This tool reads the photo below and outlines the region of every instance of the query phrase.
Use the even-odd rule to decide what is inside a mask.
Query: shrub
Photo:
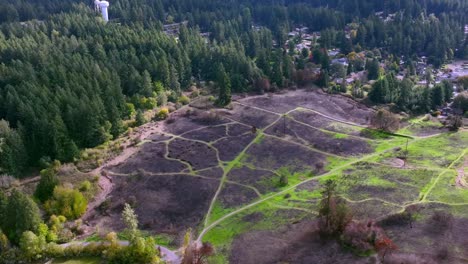
[[[169,109],[166,107],[161,108],[156,114],[155,117],[156,120],[164,120],[168,118],[169,114]]]
[[[183,105],[188,105],[190,102],[190,98],[184,95],[183,94],[180,98],[179,96],[178,102],[182,104]]]
[[[86,210],[87,206],[87,201],[83,194],[76,190],[64,187],[57,186],[54,190],[53,198],[47,201],[45,205],[46,211],[50,214],[62,215],[69,219],[76,219],[83,215]]]
[[[92,186],[91,182],[87,180],[83,181],[80,185],[79,190],[81,192],[87,192],[91,190]]]
[[[197,90],[193,90],[190,95],[191,98],[195,98],[199,96],[200,94],[199,90],[196,88],[195,89]]]
[[[33,232],[29,231],[25,231],[21,236],[19,244],[24,257],[28,260],[34,260],[42,258],[41,254],[46,245],[44,238],[39,237],[34,234]]]
[[[217,112],[213,111],[207,111],[205,112],[204,112],[196,119],[200,122],[204,124],[211,124],[215,123],[220,120],[220,118]]]
[[[288,175],[283,174],[280,176],[279,185],[280,187],[284,187],[288,185]]]
[[[161,106],[166,106],[168,101],[168,98],[165,92],[163,92],[158,94],[158,104]]]
[[[399,127],[399,122],[400,122],[397,116],[384,109],[380,109],[372,118],[371,120],[371,124],[374,128],[388,132],[392,132],[397,130]]]
[[[140,126],[146,123],[147,121],[144,115],[143,111],[139,110],[138,109],[135,119],[135,124],[136,126]]]

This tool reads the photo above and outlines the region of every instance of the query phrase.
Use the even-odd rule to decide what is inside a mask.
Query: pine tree
[[[223,65],[224,64],[220,64],[216,75],[216,80],[219,90],[219,96],[217,102],[218,105],[223,106],[230,104],[231,100],[231,85],[230,80],[227,74]]]
[[[380,68],[379,63],[377,59],[373,59],[372,61],[368,60],[366,64],[366,66],[368,73],[368,79],[371,80],[375,80],[379,78],[379,74]]]
[[[18,243],[22,233],[28,231],[37,232],[39,225],[41,221],[39,209],[33,200],[26,195],[19,191],[15,189],[12,193],[8,200],[8,204],[6,208],[6,218],[4,222],[4,226],[2,226],[2,230],[4,230],[11,241],[16,244]]]
[[[0,170],[4,170],[8,173],[15,176],[20,176],[24,171],[28,162],[28,157],[24,143],[22,138],[19,133],[15,130],[10,128],[8,122],[0,119]]]
[[[59,168],[60,164],[61,163],[55,163],[52,167],[42,170],[40,174],[41,174],[41,178],[39,183],[36,187],[36,189],[34,195],[39,201],[44,202],[53,196],[53,193],[55,188],[59,183],[59,181],[56,174],[57,174],[57,169]]]
[[[143,113],[141,110],[138,110],[135,118],[135,124],[136,126],[140,126],[146,123],[147,122]]]

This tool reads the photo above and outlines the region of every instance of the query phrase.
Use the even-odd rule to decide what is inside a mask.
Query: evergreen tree
[[[146,119],[142,111],[140,110],[138,110],[135,118],[135,124],[136,126],[140,126],[146,123]]]
[[[20,176],[25,169],[28,162],[28,157],[24,143],[22,138],[19,133],[15,130],[10,128],[8,123],[4,120],[0,120],[0,171],[2,170],[15,176]]]
[[[15,189],[10,196],[8,200],[8,205],[6,206],[5,215],[6,216],[3,222],[2,230],[6,231],[6,234],[11,241],[16,244],[18,243],[22,233],[26,231],[31,231],[35,233],[38,231],[38,228],[41,221],[39,209],[33,200],[21,192]]]
[[[219,89],[219,94],[217,102],[218,105],[223,106],[230,104],[231,100],[231,85],[230,80],[227,74],[223,65],[224,64],[220,64],[218,68],[217,76],[216,81],[217,79],[217,85]]]
[[[366,66],[368,73],[368,79],[371,80],[375,80],[379,78],[379,74],[380,68],[379,63],[377,59],[373,59],[372,61],[368,60],[366,64]]]
[[[57,171],[60,166],[60,163],[54,163],[54,165],[49,168],[42,170],[40,174],[41,174],[41,178],[39,183],[36,187],[35,193],[34,194],[37,199],[42,202],[44,202],[50,198],[52,197],[55,188],[59,183],[59,181],[57,175]]]

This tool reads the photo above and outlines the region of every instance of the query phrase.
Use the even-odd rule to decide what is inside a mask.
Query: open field
[[[108,169],[114,186],[107,201],[107,210],[88,219],[90,225],[120,230],[124,226],[119,216],[125,202],[134,205],[144,230],[171,237],[176,248],[187,228],[192,228],[200,240],[213,243],[218,253],[209,260],[213,263],[367,263],[375,256],[359,257],[339,249],[340,245],[333,243],[324,246],[318,238],[315,218],[322,184],[327,178],[337,180],[339,194],[353,210],[355,219],[380,221],[400,249],[387,260],[392,263],[413,257],[424,259],[428,263],[462,263],[468,259],[465,236],[456,230],[465,230],[468,223],[468,190],[456,183],[464,182],[468,143],[468,132],[449,133],[433,124],[427,125],[421,121],[409,123],[400,132],[412,137],[390,136],[366,129],[373,111],[345,97],[328,95],[318,91],[293,91],[285,94],[256,96],[235,100],[232,110],[214,110],[210,113],[195,108],[188,112],[176,112],[162,127],[161,132],[153,134],[142,146],[138,152],[121,164]],[[409,206],[419,208],[412,227],[391,221],[392,217],[402,212]],[[442,231],[432,231],[430,227],[439,225],[435,212],[452,213],[451,227],[441,227]],[[443,259],[440,255],[445,249],[436,245],[441,239],[450,250]],[[281,184],[282,175],[288,178],[287,184]]]

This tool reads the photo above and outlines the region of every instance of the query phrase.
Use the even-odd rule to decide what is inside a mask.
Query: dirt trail
[[[456,186],[459,187],[464,188],[468,188],[468,184],[466,180],[465,168],[467,168],[468,166],[468,158],[465,158],[464,162],[458,170],[457,169],[458,174],[456,180]]]

